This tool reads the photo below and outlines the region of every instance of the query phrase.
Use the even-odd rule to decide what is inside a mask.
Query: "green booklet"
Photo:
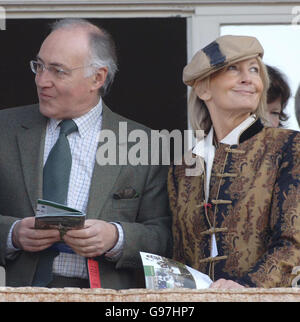
[[[36,212],[35,219],[35,229],[58,229],[62,235],[68,230],[73,229],[79,229],[84,227],[84,224],[86,215],[80,211],[76,209],[65,206],[65,205],[46,200],[38,199]]]

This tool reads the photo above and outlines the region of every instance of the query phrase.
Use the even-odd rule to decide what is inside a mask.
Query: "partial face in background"
[[[269,122],[269,125],[272,127],[279,127],[280,123],[280,119],[279,119],[281,112],[282,108],[281,103],[281,99],[280,97],[271,103],[267,104],[267,107],[266,116]]]

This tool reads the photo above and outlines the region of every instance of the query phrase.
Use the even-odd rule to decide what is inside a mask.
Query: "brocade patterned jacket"
[[[293,268],[300,265],[300,133],[290,130],[264,127],[258,119],[239,136],[239,144],[231,146],[219,143],[216,149],[211,174],[208,200],[205,202],[204,189],[204,171],[198,176],[188,176],[186,170],[192,167],[185,164],[170,166],[168,181],[169,198],[173,217],[173,258],[208,275],[215,281],[221,278],[230,279],[247,287],[290,287],[293,277],[291,273]],[[215,257],[211,256],[212,233],[215,237],[218,253]]]

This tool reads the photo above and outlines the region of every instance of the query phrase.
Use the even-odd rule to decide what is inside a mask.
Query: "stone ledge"
[[[157,291],[144,289],[115,290],[107,289],[91,289],[69,288],[59,288],[53,289],[34,287],[22,287],[18,288],[8,287],[0,287],[0,302],[300,302],[300,288],[275,288],[271,289],[253,288],[238,290],[216,290],[212,289],[200,290],[184,289],[162,290]]]

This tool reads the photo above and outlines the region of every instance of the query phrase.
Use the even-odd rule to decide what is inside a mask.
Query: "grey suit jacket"
[[[87,212],[87,218],[101,219],[120,223],[124,231],[125,239],[124,249],[120,258],[117,262],[108,261],[104,256],[98,257],[102,287],[115,289],[144,287],[144,278],[139,251],[154,253],[169,257],[172,248],[171,243],[171,219],[168,204],[166,182],[167,168],[161,166],[141,165],[111,165],[99,166],[96,161],[91,184]],[[6,246],[8,234],[11,226],[15,220],[34,215],[38,198],[42,198],[42,175],[44,144],[47,118],[40,114],[38,105],[30,105],[25,107],[13,108],[0,111],[0,264],[6,268],[6,286],[30,286],[36,269],[39,253],[19,251],[17,257],[12,260],[6,260]],[[122,144],[119,140],[119,122],[127,122],[128,132],[135,129],[141,129],[150,133],[148,128],[115,114],[104,105],[103,109],[102,130],[108,129],[116,133],[117,145]],[[138,195],[128,199],[113,197],[121,190],[129,186],[134,188]]]

